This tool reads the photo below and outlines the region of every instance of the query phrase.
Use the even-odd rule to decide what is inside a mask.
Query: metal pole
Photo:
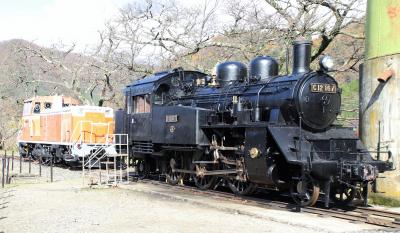
[[[85,158],[83,155],[82,160],[82,185],[84,186],[85,171],[84,164],[85,166]]]
[[[51,169],[50,173],[51,177],[51,182],[53,182],[53,159],[54,159],[52,155],[51,160]]]
[[[123,158],[120,154],[120,159],[119,163],[120,169],[120,183],[122,183],[122,168]]]
[[[379,162],[380,158],[381,141],[381,121],[379,121],[378,124],[378,134],[377,151],[377,159]],[[376,193],[378,192],[378,188],[377,181],[376,179],[373,183],[372,190],[372,191]]]
[[[12,151],[12,172],[14,169],[14,151]]]
[[[2,166],[4,167],[3,174],[3,180],[5,181],[3,181],[6,185],[7,181],[7,175],[6,177],[7,170],[6,172],[7,166],[7,152],[5,149],[4,153],[4,157],[3,162],[4,165]]]
[[[31,159],[32,159],[30,155],[29,157],[29,174],[31,174]]]
[[[7,161],[6,167],[7,165],[6,178],[6,184],[10,184],[9,177],[9,160],[11,159],[6,157],[6,163]]]
[[[109,168],[108,170],[109,162],[109,157],[107,156],[106,155],[107,159],[106,168],[107,178],[107,182],[106,180],[107,184],[110,183],[109,174]]]
[[[21,175],[22,171],[22,155],[23,154],[19,153],[19,172]]]
[[[116,161],[117,157],[114,157],[114,183],[115,187],[117,183],[117,172]]]
[[[129,183],[129,174],[130,158],[129,147],[128,134],[125,135],[126,141],[125,140],[126,144],[126,151],[127,157],[126,155],[127,165],[127,183]]]
[[[42,169],[41,164],[42,166],[42,157],[40,154],[39,161],[39,175],[41,178]]]
[[[99,185],[102,185],[102,179],[101,174],[102,176],[101,171],[102,167],[101,166],[101,160],[98,161],[99,167]]]
[[[4,175],[5,177],[5,160],[6,159],[2,158],[2,188],[4,188],[4,180],[5,182],[4,178],[5,179]]]

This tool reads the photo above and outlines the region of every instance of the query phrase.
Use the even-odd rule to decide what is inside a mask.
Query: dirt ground
[[[95,189],[80,189],[78,182],[70,180],[53,183],[45,183],[27,184],[11,187],[2,192],[1,199],[6,208],[0,210],[0,230],[8,233],[33,232],[283,232],[306,232],[314,232],[309,229],[304,229],[275,222],[270,222],[255,218],[224,212],[209,208],[160,197],[132,191],[115,188]]]
[[[239,232],[243,233],[266,232],[338,232],[360,230],[364,232],[370,231],[375,232],[380,229],[310,216],[290,214],[286,212],[272,211],[251,208],[245,205],[236,205],[219,202],[211,198],[202,197],[193,204],[191,198],[182,198],[182,194],[176,194],[169,190],[138,183],[117,187],[106,187],[90,188],[82,185],[81,172],[55,168],[55,182],[50,183],[48,173],[44,173],[43,177],[16,179],[4,189],[0,189],[0,232],[10,233],[35,232]],[[266,218],[254,216],[237,212],[231,210],[236,208],[253,213],[262,212],[269,214]],[[308,221],[314,222],[314,225],[296,224]],[[171,198],[160,193],[177,197]],[[32,174],[38,170],[32,170]]]

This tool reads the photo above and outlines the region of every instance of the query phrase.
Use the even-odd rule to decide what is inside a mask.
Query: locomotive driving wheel
[[[354,200],[356,193],[356,189],[353,187],[352,187],[345,185],[338,185],[340,186],[332,187],[331,190],[330,197],[333,202],[339,205],[344,205],[348,204]]]
[[[197,187],[202,190],[206,190],[211,188],[215,185],[216,181],[216,177],[214,176],[204,176],[202,177],[196,176],[195,175],[194,180],[196,187]]]
[[[169,165],[167,169],[166,176],[166,182],[171,185],[176,185],[183,179],[183,175],[182,173],[173,171],[176,167],[176,163],[177,164],[174,158],[171,158]]]
[[[255,184],[248,181],[241,180],[235,179],[228,179],[228,185],[232,192],[238,195],[249,195],[253,193],[256,189],[256,185]]]
[[[196,173],[194,177],[193,176],[194,180],[196,187],[197,187],[202,190],[206,190],[212,188],[213,188],[216,183],[217,179],[217,177],[213,175],[206,175],[203,173],[207,171],[207,168],[211,169],[211,166],[209,165],[196,165],[195,167]]]
[[[303,206],[313,206],[317,201],[319,196],[320,190],[319,186],[317,185],[310,175],[305,174],[298,180],[293,181],[293,182],[290,189],[291,196],[292,198],[298,205]]]
[[[234,176],[228,176],[224,179],[227,181],[228,186],[234,194],[243,196],[252,194],[257,189],[256,184],[253,183],[248,180],[245,173],[243,171],[245,170],[244,163],[244,159],[242,158],[238,160],[236,160],[236,165],[234,166],[226,164],[224,164],[224,168],[227,169],[236,169],[240,171]]]

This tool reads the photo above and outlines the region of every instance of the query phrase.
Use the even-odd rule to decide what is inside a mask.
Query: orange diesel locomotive
[[[88,106],[81,106],[79,101],[71,97],[59,96],[39,96],[26,100],[24,104],[22,122],[22,128],[18,140],[20,154],[25,157],[31,157],[35,159],[41,157],[44,161],[50,158],[55,158],[56,162],[64,161],[71,165],[80,163],[82,159],[95,151],[100,147],[112,143],[112,135],[114,131],[113,109],[108,107]]]

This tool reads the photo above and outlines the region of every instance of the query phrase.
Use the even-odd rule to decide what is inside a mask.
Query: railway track
[[[300,212],[314,214],[320,217],[331,217],[346,220],[353,222],[362,223],[400,230],[400,213],[368,207],[361,207],[351,206],[344,208],[340,208],[336,207],[327,209],[322,207],[303,207],[284,201],[279,201],[263,198],[251,196],[238,196],[232,193],[215,190],[200,190],[194,187],[188,186],[173,186],[159,181],[143,179],[137,182],[147,183],[158,186],[167,187],[171,189],[192,193],[193,194],[206,196],[226,201],[230,201],[264,208],[282,210],[294,212]]]

